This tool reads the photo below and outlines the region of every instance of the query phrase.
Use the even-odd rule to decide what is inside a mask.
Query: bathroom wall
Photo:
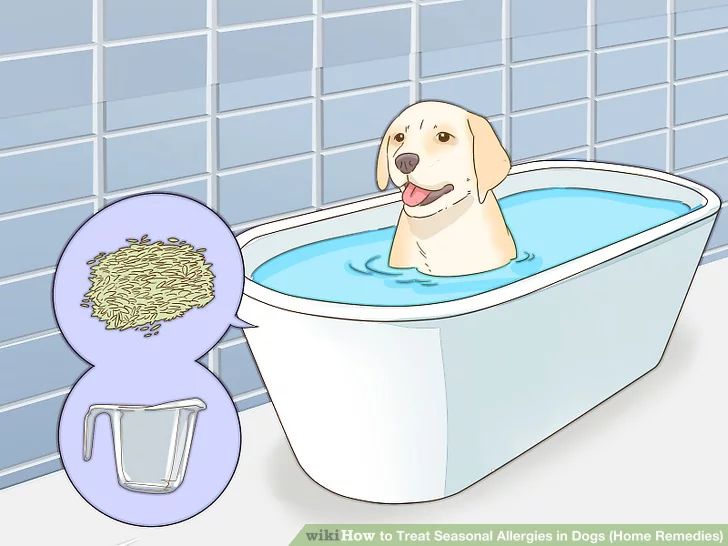
[[[581,158],[641,165],[677,172],[708,185],[728,200],[728,55],[728,11],[728,0],[320,0],[208,0],[17,0],[0,4],[0,255],[0,489],[60,468],[55,434],[58,413],[70,386],[86,367],[60,337],[51,312],[50,290],[54,264],[67,239],[79,224],[115,198],[157,190],[185,194],[217,210],[237,232],[272,217],[331,206],[375,191],[373,174],[377,137],[400,108],[423,97],[448,100],[489,116],[516,163],[535,158]],[[243,336],[232,331],[202,362],[221,377],[242,410],[268,401]],[[728,256],[728,215],[716,227],[705,261]]]

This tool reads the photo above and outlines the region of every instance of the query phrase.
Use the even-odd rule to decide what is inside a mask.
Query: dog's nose
[[[395,158],[395,164],[400,171],[404,174],[408,174],[412,173],[415,169],[419,162],[419,155],[412,153],[404,153]]]

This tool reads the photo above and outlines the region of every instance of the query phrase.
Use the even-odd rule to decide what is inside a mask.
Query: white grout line
[[[45,143],[22,146],[10,148],[0,151],[0,159],[7,157],[29,153],[38,152],[87,143],[94,143],[96,136],[83,136],[69,139],[53,141]]]
[[[246,344],[247,340],[243,337],[232,339],[218,343],[215,348],[219,350],[225,349],[239,345]]]
[[[218,173],[219,167],[218,138],[219,119],[217,115],[219,108],[218,42],[218,5],[217,0],[207,0],[208,13],[207,14],[208,37],[207,52],[207,111],[209,116],[208,129],[207,156],[207,167],[209,174],[208,181],[207,204],[213,210],[218,211],[220,206],[219,199]]]
[[[242,108],[221,112],[217,114],[218,119],[223,119],[231,117],[237,117],[243,115],[270,111],[308,104],[312,104],[313,98],[311,97],[306,97],[304,98],[294,99],[276,102],[268,104]]]
[[[86,51],[92,51],[94,47],[94,44],[84,44],[72,46],[53,48],[22,52],[0,55],[0,63],[49,56]]]
[[[699,171],[700,170],[717,166],[728,165],[728,158],[723,157],[719,159],[691,166],[676,170],[675,173],[679,175],[688,174]]]
[[[727,245],[723,245],[709,250],[703,253],[703,257],[709,257],[716,254],[723,253],[724,253],[728,254],[728,243]]]
[[[32,271],[8,276],[0,278],[0,286],[28,280],[52,274],[55,272],[55,267],[48,267]]]
[[[372,147],[378,146],[380,142],[380,138],[376,138],[365,141],[352,144],[343,145],[338,147],[332,148],[327,149],[322,151],[322,155],[326,157],[331,155],[335,155],[340,153],[362,149]]]
[[[596,0],[588,0],[587,9],[588,62],[587,67],[587,80],[589,104],[587,118],[587,141],[588,145],[587,156],[587,160],[595,160],[596,154],[597,130],[597,79],[596,48],[597,44],[596,11]]]
[[[366,194],[356,196],[327,203],[321,208],[328,209],[334,207],[342,206],[348,204],[359,202],[364,199],[369,199],[380,196],[384,196],[389,195],[395,193],[399,191],[398,189],[389,189],[382,191],[376,191]]]
[[[419,27],[420,29],[420,9],[419,0],[413,0],[411,11],[410,43],[409,66],[410,94],[410,104],[414,104],[420,100],[421,68],[420,36]]]
[[[276,215],[268,216],[246,222],[235,224],[230,226],[231,231],[237,233],[258,226],[280,220],[315,212],[317,209],[313,207],[302,209]]]
[[[145,125],[108,131],[105,131],[103,137],[109,139],[131,135],[141,134],[154,131],[196,124],[203,122],[208,122],[210,117],[207,113],[182,119]]]
[[[590,52],[587,50],[582,50],[582,51],[560,54],[534,59],[529,59],[521,61],[511,61],[511,66],[514,68],[519,68],[544,64],[555,63],[561,61],[585,57]]]
[[[106,170],[104,133],[105,127],[104,55],[103,36],[104,19],[103,10],[104,0],[93,0],[93,39],[94,43],[93,76],[93,129],[95,136],[94,142],[93,191],[95,196],[94,207],[94,212],[98,212],[104,205],[103,195],[105,190],[105,168]]]
[[[728,114],[723,114],[725,115],[716,116],[709,118],[703,119],[682,124],[676,125],[676,129],[679,130],[686,128],[694,127],[714,123],[720,122],[728,120]]]
[[[207,367],[211,372],[217,376],[219,376],[219,352],[218,347],[213,347],[207,354],[208,360]]]
[[[410,84],[409,80],[391,83],[362,87],[355,89],[338,92],[330,93],[322,97],[324,101],[334,100],[336,99],[363,95],[395,89],[402,89],[407,88]]]
[[[110,48],[127,46],[132,45],[139,45],[163,41],[187,38],[192,37],[202,37],[207,36],[209,29],[196,29],[196,30],[167,33],[138,37],[104,41],[104,47]]]
[[[76,206],[95,202],[95,196],[87,196],[84,197],[58,203],[49,204],[0,214],[0,221],[14,220],[20,218],[46,212],[52,212]]]
[[[550,152],[546,154],[524,158],[513,163],[518,164],[530,162],[534,161],[547,160],[552,159],[556,157],[560,157],[574,153],[589,151],[589,145],[583,145],[577,147],[554,151]]]
[[[246,30],[291,24],[313,21],[314,19],[314,15],[307,15],[303,16],[299,16],[282,18],[277,19],[253,22],[228,25],[220,25],[217,27],[220,33],[233,32],[241,30]],[[281,1],[279,0],[270,0],[273,1]]]
[[[608,140],[597,142],[595,146],[598,149],[610,145],[624,143],[651,137],[668,133],[668,128],[661,128],[632,135],[629,135]]]
[[[717,29],[705,30],[687,34],[676,36],[676,41],[682,41],[700,37],[717,35],[724,34],[728,34],[728,27],[723,27]]]
[[[441,75],[422,77],[419,78],[420,83],[430,83],[462,78],[475,75],[486,74],[501,71],[506,67],[503,63],[486,67],[482,67],[454,72]]]
[[[304,153],[270,160],[256,163],[229,168],[219,169],[218,175],[223,176],[232,175],[247,172],[293,163],[315,157],[314,152],[306,152]]]
[[[605,100],[639,94],[661,89],[668,89],[669,85],[669,81],[656,84],[652,84],[645,86],[637,87],[626,90],[614,91],[596,95],[595,96],[597,103]]]
[[[60,459],[60,455],[57,453],[49,455],[19,464],[0,470],[0,478],[4,477],[8,475],[32,468],[32,467],[37,466],[56,460]]]
[[[264,387],[262,387],[233,397],[233,402],[237,403],[245,400],[250,399],[263,394],[267,393],[267,389]]]
[[[637,42],[633,42],[626,44],[620,44],[602,47],[595,49],[598,55],[615,51],[628,50],[663,44],[668,44],[669,38],[665,37],[661,37],[659,38],[646,40]]]
[[[11,411],[36,403],[67,395],[71,391],[71,387],[64,387],[64,388],[37,395],[14,402],[2,405],[0,405],[0,414]]]
[[[60,331],[57,329],[53,329],[37,334],[27,335],[21,338],[18,338],[0,343],[0,350],[23,344],[28,342],[35,341],[60,334]]]
[[[312,179],[311,202],[312,207],[316,208],[320,207],[323,201],[324,184],[323,159],[322,155],[324,122],[323,115],[323,54],[323,0],[313,0],[313,6],[315,17],[313,37],[313,55],[312,94],[314,102],[312,110],[312,140],[314,151],[312,166]]]
[[[723,72],[712,73],[704,75],[686,77],[674,82],[676,86],[682,86],[688,84],[711,80],[718,79],[728,78],[728,71],[721,71]]]
[[[669,37],[668,54],[668,64],[669,78],[667,120],[668,133],[667,144],[667,170],[672,173],[675,169],[675,110],[676,106],[675,95],[676,66],[675,43],[676,27],[675,0],[668,0],[668,33]]]
[[[385,12],[409,9],[412,4],[409,0],[405,2],[389,5],[384,5],[350,9],[334,12],[326,13],[322,13],[322,17],[326,19],[331,19],[355,15],[359,15],[376,14]]]
[[[579,105],[584,105],[589,103],[589,99],[585,98],[582,98],[549,105],[536,107],[520,110],[511,114],[512,117],[522,117],[531,114],[559,110]]]
[[[117,199],[133,196],[160,190],[173,190],[177,187],[192,182],[206,180],[210,177],[204,173],[200,173],[187,177],[151,183],[143,185],[105,193],[103,197],[108,200]]]
[[[512,135],[512,63],[511,12],[511,0],[503,0],[502,5],[502,23],[501,27],[503,72],[501,94],[502,92],[503,132],[502,138],[505,149],[510,153],[512,149],[513,140]]]

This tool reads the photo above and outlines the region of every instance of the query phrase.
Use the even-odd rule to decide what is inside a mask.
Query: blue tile
[[[208,130],[206,121],[191,124],[106,138],[106,191],[113,191],[155,182],[196,175],[207,171],[207,136]]]
[[[548,2],[535,2],[531,0],[511,0],[512,60],[518,61],[574,52],[587,50],[587,0],[552,0]]]
[[[388,90],[332,99],[323,99],[323,137],[325,147],[329,147],[380,138],[390,123],[409,102],[409,88],[398,88]]]
[[[228,32],[219,34],[219,107],[222,111],[312,96],[313,34],[313,23],[309,22],[279,25]]]
[[[722,201],[728,201],[728,160],[724,163],[700,168],[679,175],[708,187],[718,194]]]
[[[2,405],[59,389],[72,385],[90,366],[74,353],[59,334],[49,336],[0,349],[0,405]]]
[[[204,29],[207,23],[207,11],[206,0],[104,0],[104,37],[107,41],[155,34]]]
[[[513,117],[512,124],[513,141],[511,154],[513,161],[578,147],[587,144],[587,104],[579,104],[571,106]]]
[[[204,35],[144,43],[104,48],[105,70],[106,129],[111,130],[161,122],[206,114],[206,88],[207,82],[206,59],[207,40]]]
[[[656,84],[668,82],[668,45],[664,42],[621,49],[597,52],[597,69],[596,73],[597,83],[597,93],[602,94],[631,89]]]
[[[323,202],[327,204],[342,200],[378,192],[375,171],[378,144],[364,148],[325,155],[323,159]]]
[[[56,140],[90,134],[92,130],[92,51],[82,51],[73,53],[57,54],[11,61],[0,62],[0,82],[5,82],[0,87],[0,149]]]
[[[250,113],[222,118],[219,123],[219,160],[220,168],[229,168],[313,151],[312,122],[312,104],[304,104],[259,112]]]
[[[247,23],[308,15],[314,12],[311,0],[277,0],[265,2],[233,0],[218,0],[218,21],[220,25],[229,25],[243,23]]]
[[[724,213],[724,209],[721,209],[705,249],[711,249],[723,246],[728,245],[728,214]]]
[[[0,17],[0,54],[85,44],[92,41],[92,0],[24,0],[19,2],[3,2],[2,7],[2,17]]]
[[[7,488],[42,476],[59,470],[62,468],[60,459],[55,459],[50,461],[14,472],[0,477],[0,489]]]
[[[482,67],[493,66],[501,63],[501,38],[502,16],[501,1],[463,0],[459,2],[420,6],[420,26],[421,72],[423,76],[430,76]]]
[[[337,17],[324,19],[323,24],[323,91],[329,93],[357,88],[407,80],[409,76],[410,29],[410,9],[401,9],[381,12]]]
[[[20,281],[0,285],[0,300],[3,305],[3,316],[13,316],[13,321],[0,321],[0,342],[57,327],[52,312],[51,295],[52,275],[49,274]]]
[[[675,88],[675,123],[681,124],[728,114],[728,102],[726,98],[728,94],[728,73],[720,77],[691,82],[678,83]]]
[[[596,160],[601,161],[663,170],[667,169],[667,133],[611,144],[596,146]]]
[[[235,403],[237,411],[240,412],[257,407],[270,402],[270,397],[266,392],[251,398],[247,398],[239,401]]]
[[[324,13],[353,9],[370,7],[383,6],[408,2],[409,0],[323,0],[323,9]]]
[[[605,47],[642,41],[664,37],[668,36],[667,5],[667,0],[596,0],[597,40],[597,47]]]
[[[93,143],[85,143],[14,155],[0,158],[0,176],[5,188],[0,204],[0,213],[4,213],[93,195]]]
[[[487,116],[503,114],[502,93],[503,70],[499,69],[494,71],[480,74],[462,76],[427,82],[421,84],[421,96],[423,100],[439,100],[454,103],[468,110]]]
[[[728,0],[676,0],[675,4],[676,10],[676,31],[678,35],[689,33],[728,27]]]
[[[489,118],[489,121],[495,132],[498,138],[503,142],[503,132],[504,128],[503,123],[503,117],[496,119]],[[510,150],[506,143],[502,143],[507,150],[510,155]]]
[[[0,254],[13,258],[0,260],[0,277],[23,273],[42,268],[55,266],[59,256],[71,236],[80,225],[93,214],[93,205],[89,203],[29,215],[7,220],[0,220]]]
[[[286,213],[312,207],[313,167],[311,158],[304,160],[232,174],[219,176],[220,213],[230,225],[247,222],[268,216]]]
[[[715,121],[693,126],[679,128],[675,129],[675,168],[680,169],[728,157],[728,149],[725,145],[728,141],[728,119]]]
[[[585,55],[569,59],[555,60],[522,66],[512,67],[512,109],[516,111],[580,99],[588,97],[588,57]]]
[[[648,91],[599,99],[596,106],[596,118],[597,138],[598,142],[637,134],[667,127],[668,103],[668,88],[661,88]]]
[[[161,192],[165,193],[169,193],[186,196],[196,200],[203,204],[207,205],[207,189],[208,185],[207,180],[203,179],[182,184],[159,188],[155,186],[154,189],[148,189],[141,187],[137,193]],[[104,199],[104,204],[107,205],[120,199],[119,197],[110,197]]]
[[[6,468],[35,459],[55,453],[57,449],[57,429],[59,416],[66,396],[58,396],[47,400],[31,404],[12,410],[0,413],[0,437],[6,439],[22,439],[22,441],[3,441],[3,448],[0,452],[0,469]]]
[[[263,386],[263,382],[247,343],[240,343],[220,350],[218,368],[220,378],[232,396],[239,395],[259,388]]]
[[[679,79],[728,71],[728,55],[722,54],[722,52],[728,51],[728,32],[718,34],[698,36],[677,39],[675,43],[675,62],[676,78]]]

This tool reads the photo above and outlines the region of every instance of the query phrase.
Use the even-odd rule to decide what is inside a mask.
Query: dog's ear
[[[383,191],[387,188],[389,181],[388,152],[389,140],[390,138],[388,134],[385,134],[379,148],[376,169],[376,177],[378,188]]]
[[[473,137],[473,158],[477,183],[478,198],[480,203],[484,202],[488,193],[502,182],[509,173],[511,166],[510,158],[500,142],[495,132],[486,118],[469,112],[467,120],[469,128]]]

